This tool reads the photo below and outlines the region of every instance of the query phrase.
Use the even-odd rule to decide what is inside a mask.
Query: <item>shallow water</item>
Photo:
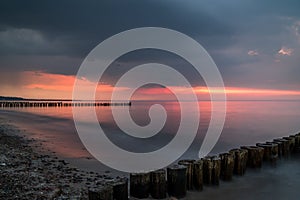
[[[294,133],[300,131],[300,102],[296,101],[228,101],[226,119],[222,133],[217,143],[211,153],[219,153],[243,145],[252,145],[258,142],[262,142]],[[6,117],[11,118],[12,122],[27,130],[31,137],[41,140],[45,146],[65,157],[81,157],[88,156],[78,137],[73,121],[72,108],[68,107],[54,108],[55,107],[44,108],[35,107],[31,108],[1,108],[0,113]],[[96,107],[96,111],[99,122],[101,126],[111,141],[124,149],[135,152],[147,152],[159,149],[172,140],[177,131],[180,120],[180,105],[176,102],[134,102],[131,107],[121,106],[116,108],[117,114],[126,109],[130,109],[131,116],[136,123],[141,126],[147,125],[150,121],[148,112],[151,105],[159,103],[165,107],[168,116],[164,128],[156,135],[146,139],[132,137],[124,133],[116,124],[112,116],[111,107]],[[189,149],[184,155],[184,157],[197,157],[203,138],[206,133],[210,118],[210,103],[206,101],[199,102],[200,112],[200,121],[197,135],[193,143]],[[88,123],[85,111],[88,107],[80,107],[81,121]],[[195,112],[194,108],[188,106],[189,112]],[[184,103],[189,105],[189,102]],[[186,119],[188,121],[193,119]]]

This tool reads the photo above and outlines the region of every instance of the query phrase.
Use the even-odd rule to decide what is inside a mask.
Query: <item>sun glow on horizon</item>
[[[54,74],[43,72],[27,71],[22,73],[23,80],[18,87],[14,87],[2,86],[0,89],[1,95],[6,96],[21,96],[27,98],[34,98],[47,99],[51,98],[60,99],[71,99],[72,97],[73,86],[76,79],[75,75],[68,75]],[[254,88],[226,87],[224,91],[222,88],[210,88],[210,90],[206,87],[203,86],[193,87],[195,93],[200,99],[209,98],[209,94],[212,93],[220,94],[225,92],[228,99],[270,99],[274,98],[285,99],[296,99],[300,100],[300,90],[289,90],[267,89]],[[157,99],[168,100],[171,95],[173,99],[174,96],[171,90],[183,94],[187,94],[186,88],[181,86],[171,86],[167,88],[159,87],[140,88],[134,98],[138,100],[144,100],[156,98]],[[100,99],[109,99],[113,90],[117,90],[121,92],[125,92],[129,89],[128,87],[116,88],[110,84],[98,84],[96,92],[97,93],[96,97],[97,99],[100,93]],[[77,80],[84,86],[82,91],[84,99],[85,94],[84,87],[88,88],[95,83],[83,78]]]

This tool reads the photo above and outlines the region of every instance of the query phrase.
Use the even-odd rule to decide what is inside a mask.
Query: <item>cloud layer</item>
[[[235,87],[264,88],[286,90],[298,90],[300,85],[299,75],[300,51],[300,2],[296,0],[279,1],[239,0],[218,1],[176,0],[111,1],[46,1],[42,2],[33,0],[23,1],[12,0],[0,2],[0,81],[2,88],[13,87],[13,82],[4,77],[11,76],[16,76],[25,71],[34,71],[71,76],[75,75],[84,57],[99,43],[109,37],[121,31],[138,27],[152,26],[170,28],[184,33],[194,38],[206,48],[217,64],[224,79],[226,86]],[[136,52],[136,55],[131,54],[119,59],[111,66],[111,70],[107,72],[107,81],[116,79],[123,72],[138,64],[157,61],[171,65],[188,76],[194,86],[202,85],[201,77],[195,76],[194,72],[188,64],[182,60],[171,55],[150,52]],[[16,85],[19,80],[15,80]]]

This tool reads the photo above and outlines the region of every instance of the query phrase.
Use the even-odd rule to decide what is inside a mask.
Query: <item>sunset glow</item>
[[[38,98],[45,99],[49,98],[68,99],[72,98],[73,85],[76,77],[71,75],[52,74],[44,72],[34,71],[27,71],[22,73],[22,87],[17,89],[12,89],[0,92],[7,96],[22,96],[26,98]],[[300,99],[300,91],[294,90],[280,90],[270,89],[248,88],[230,87],[226,87],[226,94],[229,100],[232,99],[269,99],[276,98],[285,99]],[[175,99],[170,89],[161,87],[152,87],[148,88],[140,88],[136,93],[133,98],[138,100],[157,99],[168,100]],[[108,84],[102,84],[104,83],[98,85],[96,98],[105,99],[109,99],[114,87]],[[209,92],[208,87],[199,86],[194,88],[194,92],[198,95],[199,99],[209,99]],[[177,93],[186,94],[187,90],[183,87],[175,86],[168,87]],[[86,88],[90,87],[94,83],[82,77],[79,81]],[[211,88],[210,93],[222,93],[223,91],[219,88]],[[116,89],[122,92],[128,90],[129,88],[124,87]],[[82,91],[84,97],[84,91]]]

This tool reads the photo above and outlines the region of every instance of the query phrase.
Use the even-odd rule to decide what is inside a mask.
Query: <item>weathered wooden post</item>
[[[113,181],[109,182],[109,185],[111,185],[113,189],[113,200],[128,200],[128,179],[124,177],[122,178],[114,179]]]
[[[260,147],[264,148],[264,155],[263,157],[264,161],[268,161],[272,163],[273,164],[275,164],[277,160],[278,156],[278,144],[270,143],[258,143],[256,144],[259,148]]]
[[[289,155],[290,149],[289,151],[290,147],[290,143],[289,141],[285,139],[282,139],[278,138],[280,139],[275,139],[272,141],[277,142],[281,142],[282,144],[282,155],[286,157]]]
[[[295,138],[295,147],[299,147],[300,145],[300,135],[297,134],[295,135],[292,136]]]
[[[271,159],[271,145],[267,144],[259,143],[257,143],[256,146],[264,148],[264,153],[263,160],[266,161],[270,161]]]
[[[279,155],[279,145],[274,143],[272,144],[270,145],[272,145],[271,152],[271,161],[273,164],[276,163],[279,157],[278,153]]]
[[[100,186],[95,186],[91,188],[89,188],[88,192],[88,196],[89,200],[113,200],[113,190],[112,186],[108,185],[98,185]]]
[[[202,191],[203,189],[203,160],[198,160],[194,162],[193,177],[193,188],[198,191]]]
[[[187,179],[187,167],[182,165],[174,165],[167,168],[167,177],[168,193],[170,197],[182,198],[186,196],[186,191],[187,191],[186,187]]]
[[[213,164],[210,157],[206,157],[204,158],[203,159],[203,180],[204,184],[208,185],[212,184],[212,174]]]
[[[149,196],[150,190],[150,173],[131,173],[130,176],[130,196],[138,198],[146,198]]]
[[[276,144],[278,148],[278,158],[281,158],[283,154],[283,143],[279,141],[275,141],[271,142],[267,142],[267,144]]]
[[[248,156],[247,165],[252,168],[261,168],[262,166],[262,162],[264,153],[264,149],[262,147],[252,146],[243,146],[240,148],[245,149],[248,151]]]
[[[264,152],[264,148],[253,146],[257,148],[258,155],[260,156],[260,157],[258,161],[258,165],[260,169],[262,167]]]
[[[201,160],[203,160],[203,180],[204,184],[209,185],[213,184],[214,185],[219,185],[220,174],[221,170],[221,160],[219,157],[215,156],[207,156]]]
[[[300,152],[300,134],[299,133],[295,135],[294,134],[295,140],[295,152],[298,153]]]
[[[221,159],[221,176],[222,180],[227,181],[232,180],[233,173],[234,169],[235,161],[234,163],[235,158],[233,153],[223,153],[219,155]]]
[[[289,138],[291,138],[294,142],[293,152],[291,153],[295,153],[296,151],[296,149],[298,145],[297,142],[298,144],[298,137],[297,139],[296,135],[290,135]]]
[[[187,167],[187,190],[192,190],[193,188],[193,163],[196,161],[194,160],[181,160],[177,163],[180,165],[183,165]]]
[[[152,197],[153,198],[158,199],[162,199],[166,198],[167,189],[166,178],[166,171],[163,169],[159,169],[161,170],[158,170],[151,172],[151,180],[150,193]]]
[[[295,138],[291,137],[283,137],[283,139],[285,139],[289,141],[289,152],[292,153],[294,152],[295,144]]]
[[[240,175],[241,176],[245,174],[247,166],[248,152],[247,150],[243,149],[233,149],[228,152],[234,155],[234,174]]]
[[[213,167],[212,168],[212,184],[215,185],[219,185],[219,182],[221,170],[221,161],[220,157],[214,156],[211,158]]]

